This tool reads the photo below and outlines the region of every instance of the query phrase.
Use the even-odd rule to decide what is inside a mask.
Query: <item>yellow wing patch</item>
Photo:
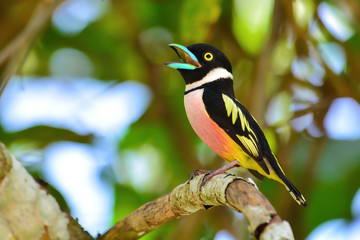
[[[227,115],[228,117],[232,116],[232,122],[234,125],[236,121],[238,116],[238,112],[239,110],[236,105],[232,100],[232,99],[227,96],[224,94],[222,94],[222,97],[225,104],[226,112],[227,110]]]
[[[248,121],[245,116],[241,110],[237,105],[231,98],[224,94],[222,94],[222,96],[225,106],[228,118],[230,116],[232,120],[232,124],[235,124],[238,118],[239,118],[241,126],[243,132],[247,131],[249,133],[248,136],[242,136],[238,134],[236,135],[237,137],[244,146],[254,157],[258,157],[259,155],[258,151],[259,151],[256,140],[257,141],[258,140],[255,134],[251,128]]]
[[[236,135],[241,142],[245,147],[245,148],[249,150],[249,151],[254,157],[258,157],[259,155],[258,151],[259,151],[256,143],[251,135],[250,136],[249,134],[250,138],[244,137],[246,136],[241,136],[237,134],[238,135]]]
[[[257,141],[257,139],[256,136],[250,127],[248,122],[245,116],[241,110],[231,98],[224,94],[222,94],[223,101],[224,101],[227,114],[228,117],[232,116],[232,122],[234,125],[236,121],[239,116],[241,125],[243,131],[247,130],[249,133],[253,133],[253,135]]]

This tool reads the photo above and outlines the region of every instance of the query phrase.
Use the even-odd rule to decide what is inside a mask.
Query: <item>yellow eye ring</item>
[[[204,58],[206,61],[210,61],[213,60],[214,57],[212,53],[208,52],[204,54]]]

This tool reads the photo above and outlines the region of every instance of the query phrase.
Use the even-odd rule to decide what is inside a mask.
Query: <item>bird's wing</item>
[[[215,94],[211,91],[204,91],[203,98],[206,110],[210,118],[218,124],[251,158],[255,160],[264,171],[268,174],[270,173],[268,168],[264,160],[264,150],[270,150],[266,139],[261,129],[255,120],[245,107],[236,100],[224,94]]]

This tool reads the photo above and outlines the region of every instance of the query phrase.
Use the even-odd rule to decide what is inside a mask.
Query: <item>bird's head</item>
[[[232,75],[232,68],[230,63],[227,57],[218,49],[210,45],[202,43],[196,43],[198,44],[193,44],[187,47],[177,44],[168,44],[177,54],[181,58],[182,62],[170,62],[164,63],[170,67],[176,69],[180,72],[184,79],[186,84],[190,84],[201,80],[205,78],[213,69],[220,70],[216,73],[223,72]],[[212,74],[216,74],[213,71]]]

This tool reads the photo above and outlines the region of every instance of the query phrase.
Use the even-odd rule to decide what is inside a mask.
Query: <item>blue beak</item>
[[[178,70],[180,69],[193,70],[197,68],[201,67],[201,65],[198,60],[196,56],[190,51],[185,47],[179,44],[169,44],[168,46],[172,48],[181,59],[184,62],[169,62],[165,63],[165,65]]]

